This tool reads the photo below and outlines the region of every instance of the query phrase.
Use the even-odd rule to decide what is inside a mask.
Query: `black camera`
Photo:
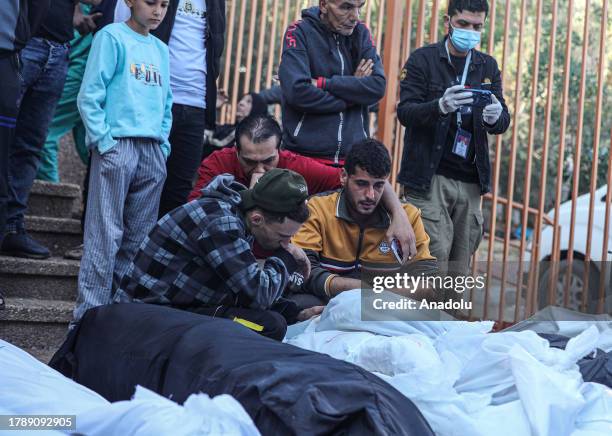
[[[492,104],[492,96],[491,98],[492,93],[490,90],[474,89],[470,89],[471,93],[472,91],[473,102],[470,106],[477,107],[481,107],[483,108],[488,105]]]

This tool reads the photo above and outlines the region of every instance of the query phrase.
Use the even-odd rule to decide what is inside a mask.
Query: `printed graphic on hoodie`
[[[297,40],[295,36],[294,35],[295,30],[299,27],[298,26],[302,21],[300,20],[293,23],[287,28],[286,33],[285,40],[287,49],[292,48],[297,48]]]
[[[130,73],[136,80],[141,82],[145,85],[152,86],[162,86],[162,79],[161,74],[158,67],[154,65],[150,64],[140,63],[130,63]]]

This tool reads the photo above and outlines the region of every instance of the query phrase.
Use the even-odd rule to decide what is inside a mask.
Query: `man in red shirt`
[[[202,189],[215,177],[224,173],[234,175],[236,181],[251,188],[265,172],[273,168],[289,169],[303,176],[308,186],[309,195],[341,188],[340,177],[342,169],[328,166],[306,157],[284,150],[280,150],[282,131],[275,119],[268,116],[248,116],[236,128],[236,147],[223,149],[215,152],[203,160],[198,170],[198,179],[188,199],[191,201],[200,197]],[[398,239],[402,247],[405,262],[417,254],[415,234],[391,185],[387,182],[382,199],[382,203],[392,216],[392,222],[386,235],[389,240]]]
[[[236,181],[248,187],[252,186],[256,180],[268,170],[276,167],[291,170],[303,176],[307,183],[310,195],[340,188],[340,180],[341,168],[336,168],[322,164],[310,158],[302,156],[286,150],[279,150],[280,142],[273,129],[278,125],[276,121],[267,117],[254,117],[239,125],[236,132],[236,138],[242,138],[237,143],[236,147],[226,148],[216,151],[203,160],[198,170],[198,179],[192,191],[188,197],[189,201],[199,198],[202,190],[212,179],[220,174],[227,173],[234,175]],[[263,139],[259,141],[248,140],[249,137],[253,138],[257,135]],[[265,134],[269,137],[264,139]]]

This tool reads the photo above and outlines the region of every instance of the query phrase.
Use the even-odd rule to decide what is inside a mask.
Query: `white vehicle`
[[[612,299],[610,278],[612,267],[612,215],[610,219],[610,229],[608,233],[608,261],[607,274],[603,276],[603,261],[602,254],[604,238],[607,186],[604,185],[594,192],[595,197],[591,238],[589,271],[587,305],[588,313],[594,313],[597,308],[600,280],[605,282],[604,293],[605,297],[604,312],[612,313]],[[570,278],[568,308],[576,310],[581,307],[585,277],[586,265],[587,238],[589,220],[590,192],[576,198],[573,255]],[[559,223],[561,228],[560,239],[560,252],[559,274],[556,286],[556,300],[555,305],[563,306],[563,280],[566,276],[569,265],[568,258],[572,204],[571,199],[561,204],[559,211]],[[550,261],[552,257],[554,230],[552,226],[546,226],[541,233],[541,240],[539,256],[540,266],[540,276],[538,288],[539,307],[548,306],[548,285],[552,271]],[[554,219],[554,209],[548,213],[549,218]]]

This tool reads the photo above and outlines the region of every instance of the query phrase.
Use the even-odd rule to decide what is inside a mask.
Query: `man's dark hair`
[[[478,13],[479,12],[485,12],[485,16],[488,16],[489,10],[488,0],[449,0],[447,13],[449,17],[451,17],[466,10],[472,12]]]
[[[260,210],[267,221],[273,221],[281,223],[287,218],[299,223],[304,223],[308,219],[310,214],[306,202],[302,202],[296,210],[286,213],[281,213],[268,211],[258,207],[257,209]]]
[[[277,121],[272,116],[266,115],[251,115],[242,120],[236,127],[235,137],[237,150],[240,150],[240,139],[245,136],[254,143],[260,143],[272,137],[276,137],[278,143],[276,148],[280,148],[282,133],[281,129]]]
[[[344,168],[349,175],[355,174],[357,165],[373,177],[381,178],[386,177],[391,173],[391,162],[389,152],[383,143],[375,139],[369,138],[353,145],[352,149],[347,155],[345,159]]]

